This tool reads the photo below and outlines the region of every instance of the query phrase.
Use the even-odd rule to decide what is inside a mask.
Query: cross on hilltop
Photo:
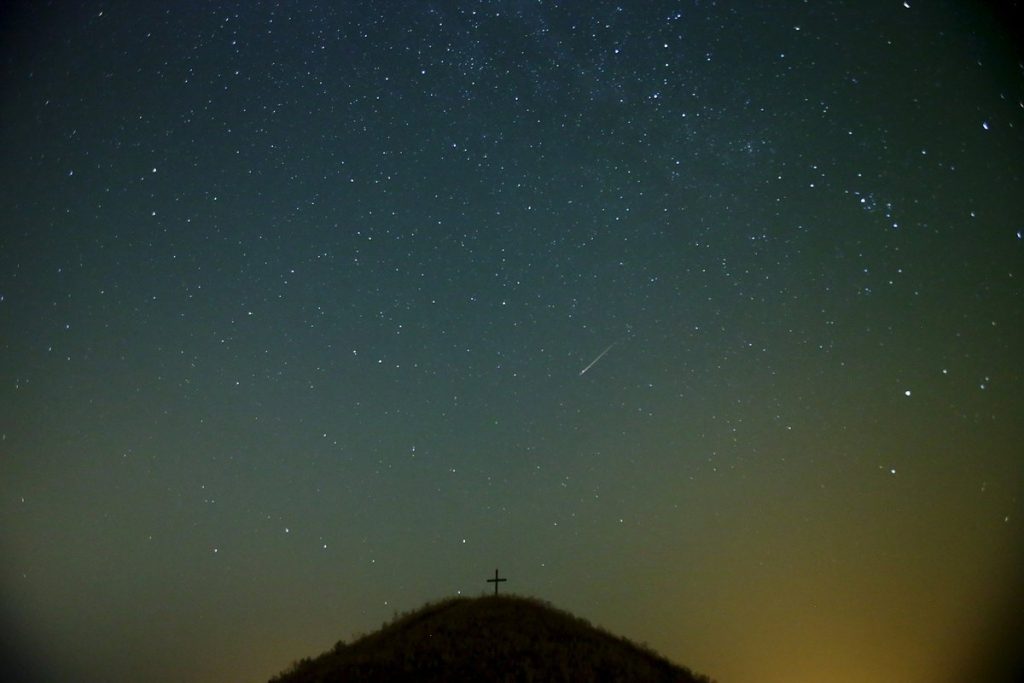
[[[507,578],[499,578],[499,572],[497,568],[495,571],[495,578],[486,580],[489,583],[494,583],[495,595],[496,597],[498,594],[498,583],[507,581]]]

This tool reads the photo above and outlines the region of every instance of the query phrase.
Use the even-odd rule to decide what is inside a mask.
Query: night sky
[[[967,0],[726,2],[500,0],[412,2],[127,2],[21,3],[0,15],[0,628],[3,652],[26,681],[253,683],[432,599],[484,593],[497,566],[507,591],[539,597],[726,683],[941,683],[1000,666],[994,654],[1014,637],[1024,558],[1024,69],[1007,14]]]

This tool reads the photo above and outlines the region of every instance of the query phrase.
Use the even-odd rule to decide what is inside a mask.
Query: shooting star
[[[617,342],[613,342],[607,347],[595,358],[585,367],[579,372],[579,376],[582,376],[584,374],[604,356]]]

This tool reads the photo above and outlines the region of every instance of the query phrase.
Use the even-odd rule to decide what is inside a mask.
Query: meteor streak
[[[595,358],[585,367],[579,372],[580,377],[585,373],[603,357],[617,342],[613,342],[607,347]]]

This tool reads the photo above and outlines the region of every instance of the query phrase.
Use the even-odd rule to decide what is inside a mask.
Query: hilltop
[[[710,683],[709,679],[672,663],[650,650],[594,627],[586,621],[537,600],[512,596],[476,598],[454,598],[431,604],[401,616],[375,632],[347,644],[340,642],[331,650],[315,658],[297,661],[291,669],[271,679],[271,683],[383,682],[514,681],[552,682],[607,681],[697,683]]]

